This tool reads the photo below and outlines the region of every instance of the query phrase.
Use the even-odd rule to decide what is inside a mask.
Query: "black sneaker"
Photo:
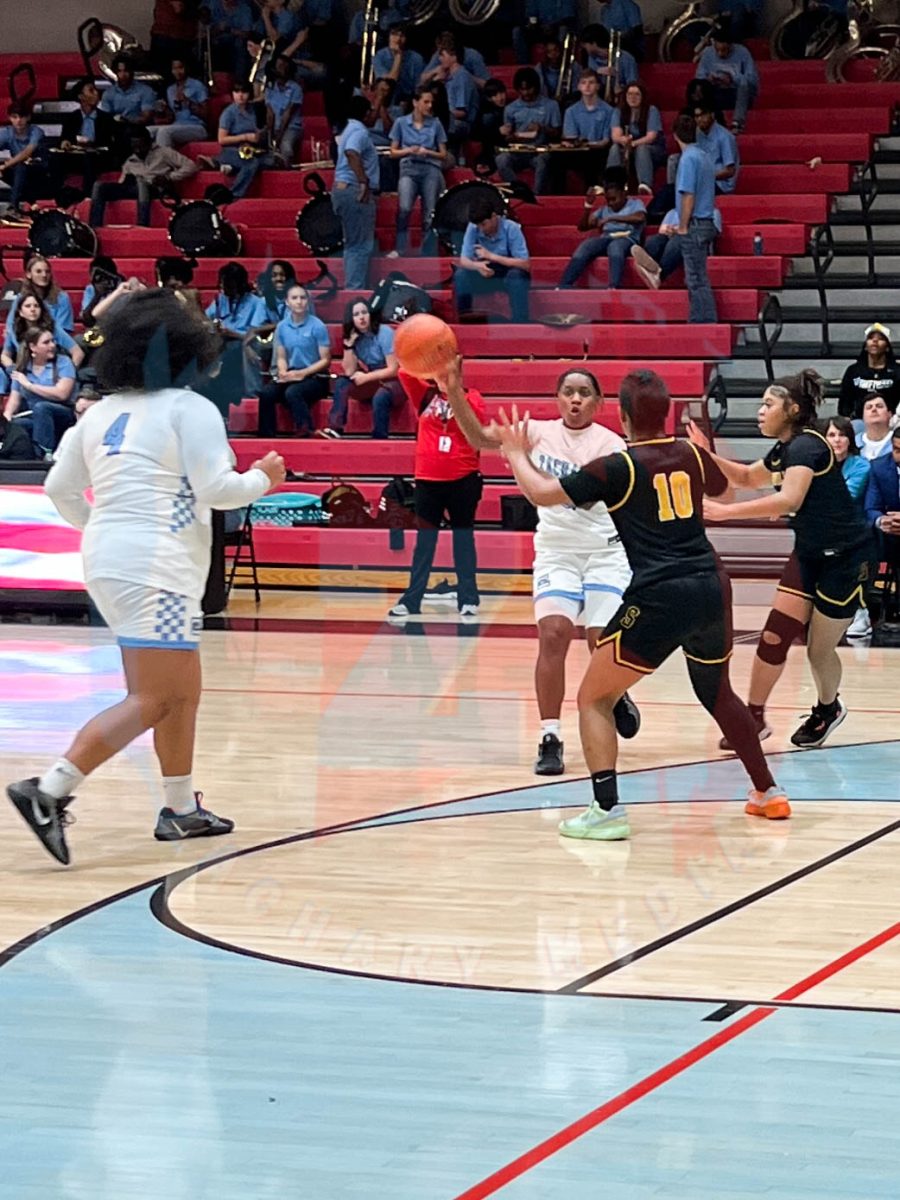
[[[74,816],[65,809],[74,797],[70,796],[57,800],[44,794],[39,787],[39,777],[33,777],[7,786],[7,794],[17,810],[51,856],[66,866],[71,861],[65,837],[65,826],[74,823]]]
[[[613,712],[616,728],[619,736],[626,740],[634,738],[640,729],[641,723],[640,711],[626,691],[615,706]]]
[[[563,758],[563,742],[552,733],[544,734],[538,749],[538,757],[534,766],[534,773],[538,775],[554,776],[563,774],[565,770]]]
[[[832,731],[842,723],[847,714],[847,707],[838,699],[835,707],[829,710],[817,703],[813,708],[810,716],[806,718],[790,739],[796,747],[808,749],[821,747]]]
[[[754,720],[760,743],[771,736],[772,731],[766,722],[764,716],[758,718],[754,716]],[[719,742],[719,750],[734,752],[734,748],[724,735]]]
[[[202,807],[202,792],[196,792],[197,807],[195,811],[181,815],[175,814],[169,807],[164,807],[160,810],[154,833],[155,840],[168,841],[180,841],[190,838],[216,836],[227,834],[234,830],[234,822],[226,818],[222,818]]]

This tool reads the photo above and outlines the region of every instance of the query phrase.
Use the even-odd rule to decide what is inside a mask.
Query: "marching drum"
[[[295,224],[298,240],[317,256],[327,256],[339,253],[343,250],[343,231],[340,221],[334,211],[330,195],[322,177],[314,171],[304,179],[304,189],[311,197],[297,214]]]
[[[190,256],[211,256],[232,258],[240,254],[242,246],[241,236],[236,227],[224,219],[213,201],[206,199],[200,199],[179,204],[169,221],[168,234],[170,241],[184,254]]]
[[[489,199],[494,203],[498,212],[505,216],[508,210],[507,195],[493,184],[478,180],[470,180],[452,186],[440,196],[436,204],[432,224],[433,229],[441,244],[450,254],[459,255],[465,231],[470,219],[471,207],[476,200]]]
[[[41,210],[33,217],[29,233],[29,243],[33,251],[45,257],[80,257],[93,258],[97,253],[98,241],[94,230],[87,224],[58,209]]]

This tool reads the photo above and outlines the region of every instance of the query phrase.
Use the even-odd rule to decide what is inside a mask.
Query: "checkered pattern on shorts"
[[[196,515],[195,511],[196,499],[187,477],[181,477],[181,486],[173,501],[173,508],[170,526],[170,532],[179,532],[192,524]]]
[[[155,632],[163,642],[181,642],[186,641],[187,610],[186,597],[162,590],[159,595],[154,627]]]

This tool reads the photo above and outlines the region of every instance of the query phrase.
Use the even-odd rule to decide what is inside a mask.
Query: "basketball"
[[[429,379],[441,374],[458,353],[458,344],[453,330],[441,319],[430,314],[420,313],[411,316],[401,323],[396,332],[394,349],[401,367],[410,374],[422,379]]]

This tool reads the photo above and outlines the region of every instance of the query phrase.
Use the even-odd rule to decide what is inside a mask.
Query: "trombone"
[[[608,70],[604,98],[607,103],[612,104],[619,89],[621,52],[621,33],[617,31],[611,31],[607,51],[607,66]]]
[[[366,0],[363,24],[359,85],[361,89],[370,89],[374,82],[374,60],[378,31],[378,21],[376,13],[376,0]]]
[[[264,38],[260,44],[259,49],[250,70],[249,79],[255,99],[259,99],[265,84],[265,73],[274,51],[274,43],[268,38]]]
[[[555,99],[560,103],[572,90],[572,82],[574,74],[575,58],[575,34],[570,30],[565,36],[563,43],[558,82],[555,91]]]

